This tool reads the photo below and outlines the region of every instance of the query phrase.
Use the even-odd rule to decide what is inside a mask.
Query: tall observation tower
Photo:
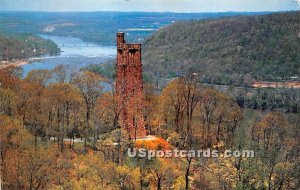
[[[126,44],[124,37],[124,33],[120,32],[117,35],[117,52],[116,75],[116,87],[117,109],[119,116],[118,122],[120,126],[127,130],[131,138],[140,138],[146,136],[145,124],[143,114],[144,99],[143,88],[142,64],[141,61],[141,44]]]

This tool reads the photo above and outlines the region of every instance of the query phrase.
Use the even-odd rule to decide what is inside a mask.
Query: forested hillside
[[[58,54],[60,50],[59,49],[57,45],[53,42],[49,40],[44,39],[38,36],[31,35],[27,34],[11,35],[0,33],[0,60],[4,60],[19,59],[46,54],[53,55]]]
[[[146,72],[148,72],[157,77],[171,77],[177,74],[199,72],[202,82],[211,82],[217,84],[246,84],[253,79],[260,80],[288,80],[293,76],[299,76],[300,70],[300,35],[299,31],[300,25],[300,12],[298,12],[280,13],[256,16],[246,16],[230,17],[218,19],[184,22],[179,22],[158,31],[145,42],[144,46],[143,59]]]

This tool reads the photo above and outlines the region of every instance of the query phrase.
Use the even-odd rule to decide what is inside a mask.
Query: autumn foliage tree
[[[102,82],[106,81],[105,80],[104,78],[94,73],[87,71],[81,71],[83,72],[79,72],[76,76],[75,75],[72,81],[72,84],[78,88],[84,100],[86,108],[86,128],[84,132],[85,134],[85,141],[88,133],[88,129],[89,131],[91,126],[90,119],[91,119],[91,115],[95,107],[97,100],[101,95],[102,94],[103,86]]]

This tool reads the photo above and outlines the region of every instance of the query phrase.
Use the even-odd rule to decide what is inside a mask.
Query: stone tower
[[[117,111],[119,115],[119,119],[118,122],[120,126],[127,130],[131,138],[145,137],[146,133],[143,114],[143,79],[142,74],[141,51],[141,44],[126,44],[124,37],[124,33],[119,32],[117,35],[117,52],[116,75],[116,85]]]

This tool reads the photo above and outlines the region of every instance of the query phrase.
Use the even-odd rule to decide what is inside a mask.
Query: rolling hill
[[[143,47],[143,57],[144,69],[151,77],[164,78],[172,77],[184,73],[198,73],[201,77],[201,81],[209,83],[235,85],[247,84],[251,81],[256,80],[281,81],[288,80],[300,76],[300,11],[295,12],[277,13],[263,15],[227,17],[219,19],[211,19],[196,21],[192,21],[178,22],[159,30],[146,40]]]
[[[1,33],[0,31],[0,61],[6,60],[19,59],[23,59],[31,57],[38,56],[46,54],[51,55],[55,55],[59,54],[60,50],[56,44],[52,41],[51,40],[47,40],[39,36],[30,34],[9,34]]]

